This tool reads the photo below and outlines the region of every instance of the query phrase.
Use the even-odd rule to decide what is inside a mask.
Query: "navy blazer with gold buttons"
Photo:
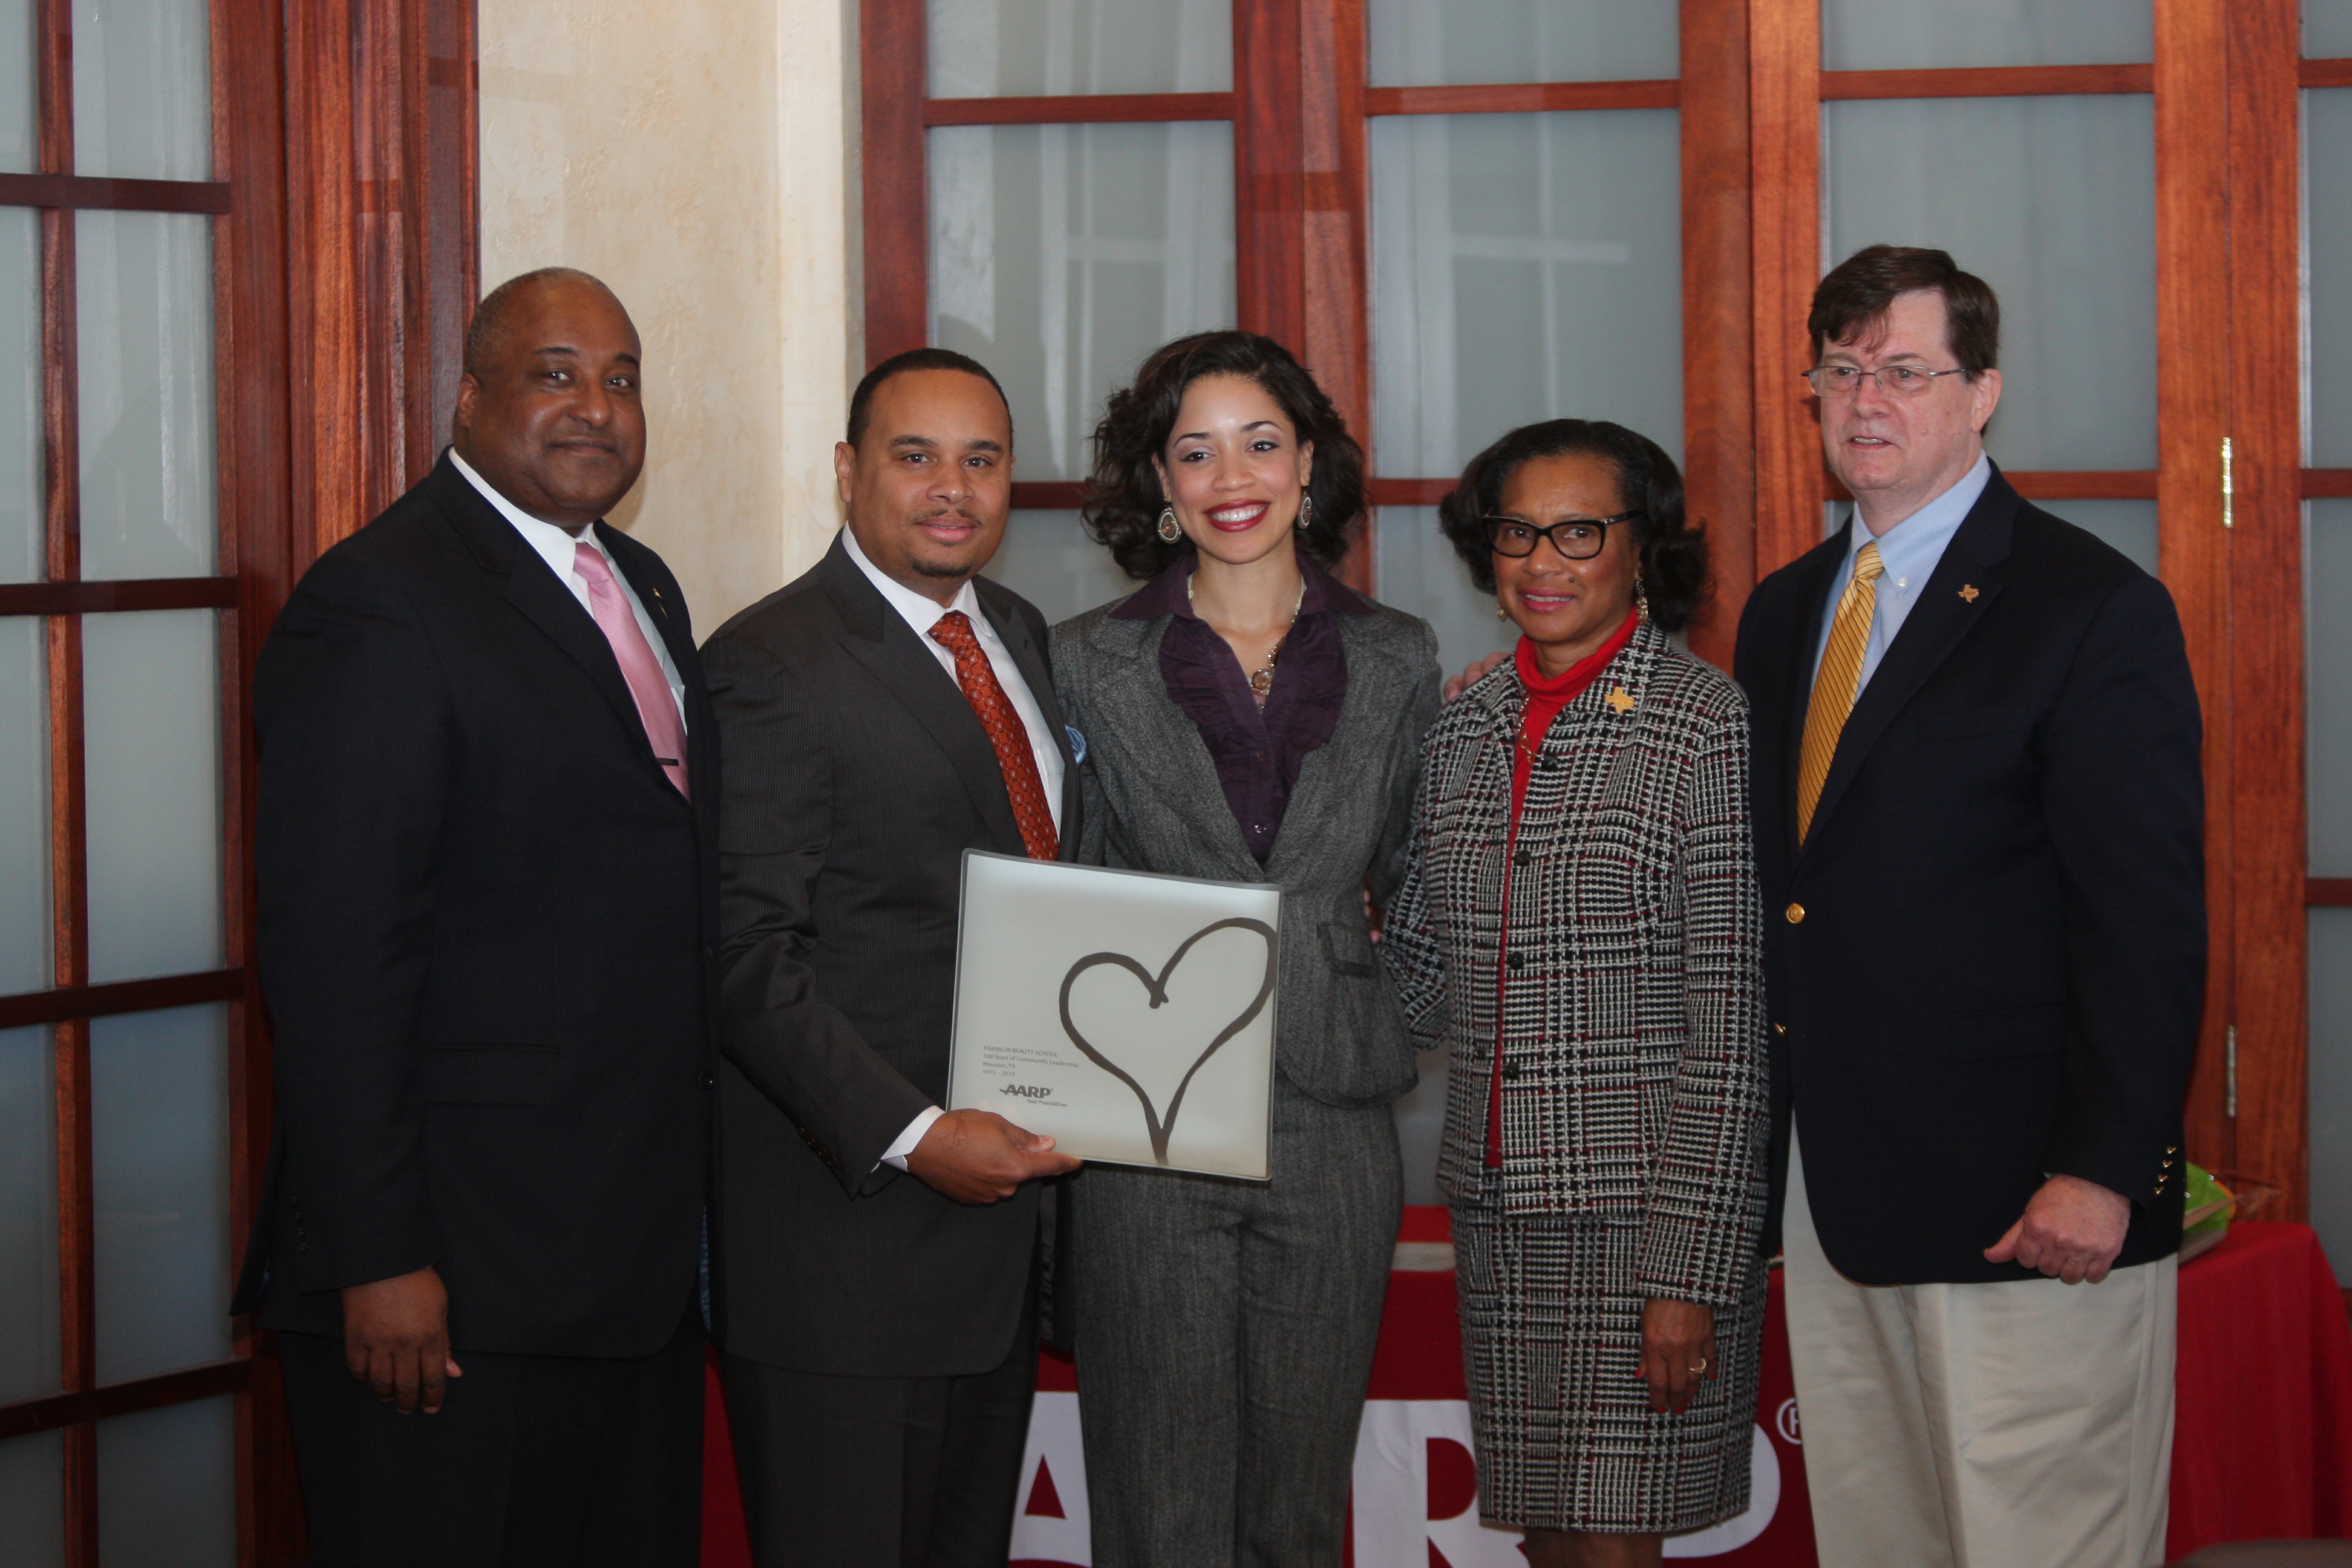
[[[1869,1284],[2013,1279],[2027,1271],[1983,1259],[2050,1173],[2073,1173],[2127,1195],[2134,1206],[2119,1267],[2154,1260],[2178,1248],[2181,1219],[2181,1107],[2198,1036],[2206,966],[2200,712],[2176,608],[2163,585],[2101,541],[2026,502],[1996,470],[1846,721],[1808,837],[1799,842],[1795,806],[1799,757],[1819,637],[1848,552],[1843,533],[1760,583],[1742,615],[1735,671],[1752,701],[1754,820],[1766,913],[1768,1004],[1773,1028],[1773,1215],[1765,1247],[1777,1247],[1792,1115],[1800,1124],[1810,1207],[1827,1257],[1847,1277]]]

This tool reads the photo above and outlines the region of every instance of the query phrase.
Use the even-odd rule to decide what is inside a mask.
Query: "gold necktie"
[[[1864,545],[1856,556],[1853,576],[1840,599],[1808,708],[1801,745],[1798,805],[1800,844],[1805,839],[1844,724],[1853,704],[1864,658],[1874,616],[1876,580],[1885,573],[1875,541]]]

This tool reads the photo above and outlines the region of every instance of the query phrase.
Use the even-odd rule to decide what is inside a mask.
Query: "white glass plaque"
[[[1054,1136],[1058,1151],[1089,1161],[1265,1180],[1281,897],[1276,888],[1040,861],[968,849],[963,870],[949,1109],[992,1110],[1030,1131]]]

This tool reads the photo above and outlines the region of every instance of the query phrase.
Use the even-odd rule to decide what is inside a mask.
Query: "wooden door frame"
[[[462,333],[477,289],[478,198],[473,0],[211,0],[213,174],[205,182],[89,178],[73,172],[69,0],[38,0],[41,168],[0,178],[0,204],[39,209],[42,237],[46,580],[0,586],[0,615],[48,618],[55,983],[46,991],[0,997],[0,1027],[51,1026],[57,1091],[61,1380],[57,1393],[0,1405],[0,1439],[57,1430],[64,1446],[65,1561],[72,1568],[99,1563],[98,1421],[226,1394],[236,1395],[236,1560],[247,1566],[299,1563],[308,1552],[271,1339],[239,1321],[228,1360],[107,1385],[97,1382],[89,1032],[92,1018],[215,1002],[228,1005],[230,1260],[242,1256],[272,1135],[268,1026],[253,961],[254,752],[245,693],[270,620],[316,552],[356,528],[431,465],[454,400]],[[89,209],[205,213],[212,216],[218,563],[206,577],[90,583],[80,573],[74,214]],[[225,954],[218,970],[108,984],[89,984],[80,635],[85,615],[187,607],[219,611]]]

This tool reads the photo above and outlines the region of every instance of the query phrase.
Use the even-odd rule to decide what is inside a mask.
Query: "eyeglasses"
[[[1598,556],[1604,548],[1609,527],[1643,519],[1643,512],[1633,511],[1605,519],[1571,519],[1543,527],[1512,517],[1488,517],[1483,520],[1491,549],[1496,553],[1519,559],[1532,554],[1541,540],[1549,539],[1559,554],[1569,560],[1587,560]]]
[[[1958,369],[1934,371],[1913,365],[1893,365],[1868,372],[1853,365],[1822,365],[1801,373],[1811,384],[1816,395],[1823,399],[1855,394],[1864,377],[1875,377],[1884,392],[1901,397],[1919,397],[1928,392],[1937,377],[1966,374]]]

